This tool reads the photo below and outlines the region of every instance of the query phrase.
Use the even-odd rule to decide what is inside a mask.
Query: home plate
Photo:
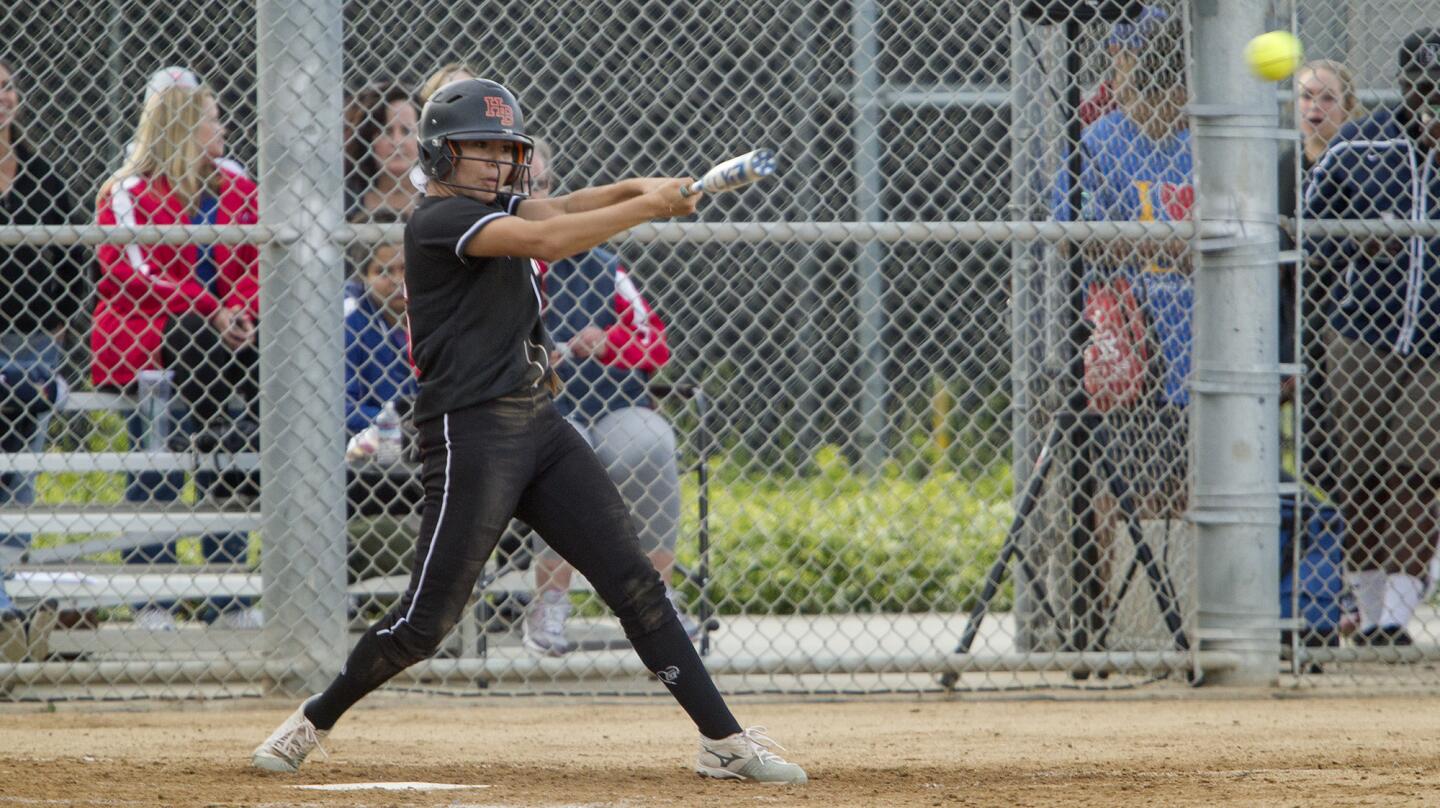
[[[415,782],[376,782],[374,783],[343,783],[331,784],[299,785],[293,787],[301,789],[327,791],[348,791],[371,790],[400,791],[439,791],[489,788],[489,785],[473,785]]]

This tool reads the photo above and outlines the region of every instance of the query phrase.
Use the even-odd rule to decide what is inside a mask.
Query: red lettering
[[[503,126],[509,127],[514,125],[514,115],[513,108],[500,97],[486,96],[486,117],[498,119]]]

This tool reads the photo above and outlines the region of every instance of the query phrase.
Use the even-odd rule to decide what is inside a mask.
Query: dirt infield
[[[385,697],[376,697],[344,720],[329,743],[331,759],[315,759],[298,775],[269,775],[246,768],[248,751],[289,711],[285,704],[248,702],[190,707],[62,705],[55,713],[22,706],[0,709],[0,805],[166,806],[413,805],[483,806],[844,806],[1259,805],[1435,805],[1440,799],[1440,698],[1298,699],[1208,697],[1155,701],[858,700],[849,702],[738,702],[741,722],[764,722],[810,772],[812,783],[802,788],[760,787],[702,781],[690,773],[694,738],[678,708],[656,699],[600,703],[544,699],[492,700]],[[424,793],[369,791],[334,793],[295,789],[297,784],[414,781],[491,786],[483,789]]]

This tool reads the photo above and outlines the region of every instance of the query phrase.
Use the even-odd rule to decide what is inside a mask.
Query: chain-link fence
[[[1292,19],[1317,58],[1294,79],[1295,114],[1301,140],[1281,156],[1283,213],[1294,213],[1295,272],[1286,274],[1286,351],[1303,363],[1288,403],[1295,437],[1292,470],[1301,481],[1301,504],[1290,533],[1303,537],[1287,560],[1297,572],[1293,607],[1314,627],[1294,640],[1311,648],[1312,665],[1295,664],[1311,683],[1397,680],[1433,682],[1433,654],[1438,628],[1433,603],[1437,481],[1431,458],[1438,436],[1428,415],[1435,411],[1432,287],[1440,246],[1434,226],[1440,190],[1440,88],[1440,35],[1433,26],[1440,9],[1432,4],[1392,3],[1365,6],[1297,3]],[[1367,220],[1341,226],[1328,220]]]
[[[1336,674],[1419,677],[1431,646],[1424,595],[1435,530],[1428,475],[1425,269],[1435,260],[1440,187],[1433,144],[1407,153],[1356,149],[1323,180],[1310,134],[1352,116],[1401,101],[1393,67],[1401,39],[1438,15],[1430,0],[1372,4],[1155,3],[1124,19],[1028,20],[1005,3],[788,3],[480,3],[431,11],[396,2],[109,3],[19,2],[0,12],[0,253],[4,404],[0,685],[8,698],[234,695],[322,686],[356,638],[406,591],[424,496],[410,410],[417,387],[407,356],[402,229],[418,198],[416,126],[427,94],[449,79],[491,77],[515,90],[539,149],[534,193],[555,195],[636,175],[685,175],[755,146],[775,148],[782,169],[762,185],[704,199],[696,221],[643,226],[609,245],[545,268],[545,319],[565,386],[557,401],[604,461],[699,650],[726,690],[853,691],[1131,685],[1160,678]],[[497,691],[659,692],[587,582],[515,522],[438,655],[401,675],[395,686]],[[1277,89],[1246,74],[1238,50],[1253,33],[1294,26],[1313,55],[1348,62],[1303,72]],[[1377,255],[1320,220],[1367,219],[1407,246]],[[1377,580],[1418,610],[1404,648]],[[1371,414],[1335,402],[1385,402],[1400,421],[1377,434]],[[1399,323],[1413,351],[1367,339]],[[1366,439],[1409,454],[1381,467]],[[1335,324],[1356,302],[1375,325]]]

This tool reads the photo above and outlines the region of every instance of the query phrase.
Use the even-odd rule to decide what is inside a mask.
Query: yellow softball
[[[1276,30],[1258,36],[1250,40],[1245,49],[1245,58],[1252,72],[1264,79],[1272,81],[1280,81],[1291,75],[1302,64],[1303,50],[1300,40],[1286,30]]]

